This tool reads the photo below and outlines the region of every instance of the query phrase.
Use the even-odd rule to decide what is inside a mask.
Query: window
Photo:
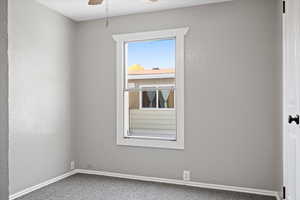
[[[184,149],[184,47],[184,37],[189,28],[180,28],[178,29],[148,32],[114,35],[113,37],[117,43],[117,144],[122,145],[163,148],[180,149]]]
[[[140,88],[140,109],[161,109],[159,110],[175,109],[175,85],[141,85]]]

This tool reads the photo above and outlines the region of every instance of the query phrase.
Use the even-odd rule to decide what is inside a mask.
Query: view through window
[[[128,127],[126,137],[168,140],[176,140],[176,92],[175,88],[176,84],[175,68],[176,58],[176,38],[169,38],[167,39],[153,40],[129,42],[125,43],[125,86],[124,95],[125,99],[124,104],[124,111],[127,124],[124,126]]]

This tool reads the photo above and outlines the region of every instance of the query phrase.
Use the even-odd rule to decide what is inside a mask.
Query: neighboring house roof
[[[133,71],[129,70],[128,73],[130,75],[142,75],[157,74],[174,74],[175,72],[175,70],[173,69],[154,69],[150,70],[141,70]]]
[[[134,65],[128,68],[128,79],[152,79],[171,78],[175,78],[175,69],[161,69],[157,68],[149,69],[145,69],[140,65]]]
[[[128,68],[128,71],[135,71],[144,70],[144,66],[143,68],[142,66],[138,64],[135,64],[131,66]]]

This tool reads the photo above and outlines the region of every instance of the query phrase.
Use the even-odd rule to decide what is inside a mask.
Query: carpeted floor
[[[255,195],[213,190],[194,188],[190,187],[146,182],[122,179],[90,175],[77,174],[68,178],[31,193],[18,199],[19,200],[276,200],[272,197],[266,197]]]

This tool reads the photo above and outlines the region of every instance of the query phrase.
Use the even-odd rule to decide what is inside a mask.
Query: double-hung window
[[[117,43],[117,115],[116,117],[117,121],[117,144],[122,145],[176,149],[184,149],[184,38],[189,28],[180,28],[176,29],[158,31],[112,35]]]

